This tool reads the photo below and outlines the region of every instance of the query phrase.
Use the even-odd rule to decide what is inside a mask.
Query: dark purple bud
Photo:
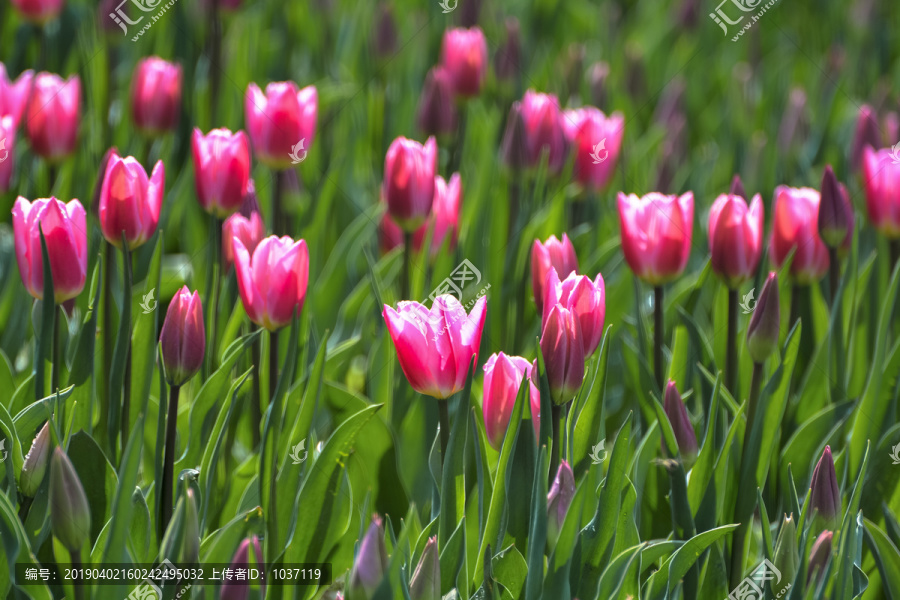
[[[741,179],[739,175],[735,174],[731,186],[730,191],[730,195],[737,196],[742,198],[748,200],[747,194],[743,185]]]
[[[54,535],[70,553],[80,551],[90,537],[91,523],[90,508],[81,482],[74,467],[66,454],[60,447],[55,447],[51,463],[49,495],[51,528]]]
[[[788,104],[779,127],[778,138],[778,147],[783,151],[788,150],[795,142],[800,143],[805,139],[808,128],[807,111],[807,96],[801,88],[794,88],[790,94]]]
[[[836,527],[838,523],[842,512],[842,503],[840,491],[837,483],[835,469],[830,446],[826,447],[814,470],[810,485],[810,509]]]
[[[520,67],[521,53],[520,28],[518,20],[512,17],[506,19],[505,23],[506,29],[506,40],[496,53],[494,66],[496,76],[498,80],[505,81],[512,79],[517,76]]]
[[[479,17],[481,9],[482,0],[460,0],[461,4],[460,21],[461,26],[465,28],[470,28],[478,25]]]
[[[388,58],[396,52],[397,48],[397,40],[398,36],[391,6],[387,3],[381,3],[377,10],[377,23],[375,32],[374,49],[376,56],[381,59]]]
[[[607,62],[600,61],[592,65],[589,70],[588,76],[591,96],[594,106],[601,107],[605,107],[607,103],[607,80],[610,73],[610,68]]]
[[[514,171],[520,170],[528,166],[528,156],[525,125],[520,102],[514,102],[510,110],[501,147],[501,159],[506,166]]]
[[[824,530],[819,535],[815,541],[810,552],[807,577],[807,586],[815,579],[816,582],[820,581],[830,558],[833,538],[833,532],[829,530]]]
[[[762,363],[774,351],[778,343],[780,328],[780,312],[778,282],[776,273],[770,272],[755,306],[748,326],[747,341],[749,352],[755,363]]]
[[[825,244],[832,248],[836,248],[844,241],[850,228],[845,204],[846,200],[836,177],[830,165],[827,165],[824,172],[820,190],[820,201],[818,213],[818,227],[820,235]]]
[[[674,381],[670,380],[665,391],[664,408],[666,415],[673,429],[678,446],[678,450],[684,459],[691,460],[698,454],[698,442],[686,408]]]
[[[576,489],[575,485],[574,474],[569,464],[563,459],[558,469],[557,473],[547,497],[548,516],[547,529],[547,540],[554,547],[560,533],[567,512],[574,498]]]
[[[426,136],[440,136],[452,133],[456,127],[456,107],[454,99],[454,90],[451,74],[443,66],[436,66],[430,70],[426,78],[419,104],[417,116],[417,125]]]
[[[245,569],[259,566],[263,564],[263,557],[258,537],[254,535],[252,538],[246,538],[242,541],[233,557],[231,564],[232,569],[242,568]],[[250,582],[244,581],[230,580],[222,585],[221,591],[219,596],[220,600],[248,600],[250,589]],[[251,545],[254,550],[253,560],[251,563],[250,550]],[[262,592],[262,596],[265,597],[265,588],[263,584]]]
[[[429,538],[422,555],[410,581],[409,591],[411,600],[441,600],[440,586],[441,582],[439,556],[437,545],[437,536]]]
[[[873,109],[868,105],[863,105],[859,111],[856,127],[851,149],[851,162],[853,169],[860,169],[864,149],[867,145],[875,150],[882,148],[882,141],[878,123],[878,119]]]

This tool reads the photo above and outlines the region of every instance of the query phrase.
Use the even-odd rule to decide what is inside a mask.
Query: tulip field
[[[646,0],[409,0],[284,2],[236,0],[11,0],[0,3],[0,598],[50,600],[609,600],[900,600],[900,49],[895,6],[871,0],[805,5],[794,0],[659,3]]]

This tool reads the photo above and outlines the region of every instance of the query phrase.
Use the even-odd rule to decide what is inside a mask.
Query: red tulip
[[[422,225],[431,212],[434,199],[435,179],[437,156],[437,146],[433,137],[429,138],[424,146],[416,142],[399,136],[390,146],[386,155],[384,177],[382,187],[382,199],[387,203],[389,215],[405,231],[412,232]]]
[[[564,405],[574,398],[582,384],[584,376],[584,346],[579,318],[575,312],[557,303],[550,308],[543,325],[540,345],[549,382],[552,400],[557,405]]]
[[[245,117],[254,152],[259,160],[273,169],[286,169],[302,160],[311,146],[316,132],[318,102],[317,89],[312,85],[299,90],[294,81],[269,83],[264,94],[254,82],[249,85],[245,96]]]
[[[470,29],[456,28],[445,31],[442,44],[441,63],[449,72],[453,81],[454,89],[458,96],[467,97],[478,95],[484,79],[487,65],[487,46],[483,32],[478,26]]]
[[[16,137],[16,123],[11,115],[0,116],[0,193],[5,193],[9,188],[15,161],[14,153]]]
[[[540,393],[532,378],[532,363],[526,359],[518,356],[509,356],[501,352],[490,356],[483,368],[484,372],[483,397],[482,407],[486,434],[489,442],[494,449],[500,450],[508,426],[523,377],[527,377],[530,386],[529,395],[533,427],[536,438],[539,434],[540,412]]]
[[[618,204],[623,252],[627,263],[636,276],[656,287],[679,277],[686,266],[690,253],[694,203],[693,192],[688,192],[680,196],[652,192],[641,198],[633,194],[627,195],[620,192],[618,196]]]
[[[565,111],[561,121],[568,141],[575,150],[574,174],[577,181],[583,185],[597,191],[604,189],[608,184],[614,172],[621,147],[624,131],[624,116],[617,112],[607,117],[599,109],[591,107]]]
[[[225,220],[222,226],[223,257],[227,268],[234,264],[234,239],[239,239],[245,248],[251,256],[259,244],[265,236],[266,230],[258,206],[254,202],[252,208],[246,211],[250,216],[245,215],[244,209],[232,215]],[[253,185],[252,179],[249,184],[251,190]]]
[[[170,385],[181,386],[200,370],[203,363],[205,348],[205,332],[202,306],[198,292],[191,293],[187,286],[183,286],[176,294],[170,304],[160,334],[161,355],[167,381]]]
[[[580,323],[585,358],[590,357],[599,345],[602,339],[605,316],[605,283],[600,273],[593,282],[589,277],[571,272],[566,279],[560,282],[557,271],[551,268],[545,286],[542,326],[546,325],[549,313],[553,306],[558,305],[573,311]]]
[[[725,282],[730,289],[735,289],[754,277],[761,255],[764,224],[762,199],[759,194],[753,196],[749,209],[744,198],[735,194],[722,194],[714,202],[709,214],[709,246],[712,268]]]
[[[233,133],[227,129],[214,129],[205,137],[200,130],[195,128],[192,141],[195,182],[198,199],[204,210],[220,218],[224,218],[238,210],[247,193],[250,179],[251,164],[249,143],[243,131]]]
[[[140,60],[135,70],[131,93],[132,116],[138,129],[150,135],[159,135],[176,127],[180,113],[182,90],[182,67],[178,64],[168,62],[158,57],[153,56]]]
[[[80,93],[80,80],[77,75],[65,80],[54,74],[43,72],[36,76],[27,105],[26,133],[34,152],[51,162],[57,162],[73,152],[76,146],[79,121]]]
[[[808,284],[819,280],[827,272],[829,265],[828,250],[818,233],[818,213],[820,201],[819,191],[809,188],[792,188],[785,186],[778,186],[775,191],[773,226],[771,242],[771,252],[774,263],[778,268],[783,264],[791,250],[796,249],[790,270],[797,282],[801,284]]]
[[[565,161],[567,149],[565,136],[561,121],[561,115],[559,102],[556,96],[528,90],[525,94],[521,104],[521,112],[524,122],[528,161],[530,166],[537,166],[544,151],[548,152],[549,159],[549,169],[551,173],[558,173]]]
[[[543,314],[544,300],[544,289],[549,273],[552,269],[556,270],[557,274],[567,278],[570,273],[577,271],[578,263],[574,248],[566,234],[563,234],[561,241],[553,235],[543,243],[536,239],[532,247],[531,262],[533,296],[537,307],[538,313]]]
[[[21,15],[28,21],[37,25],[43,25],[56,18],[62,10],[64,4],[64,0],[11,0],[12,4]]]
[[[448,250],[453,251],[457,245],[460,213],[461,195],[461,182],[459,173],[454,173],[448,183],[440,176],[435,177],[434,197],[432,211],[425,224],[414,233],[413,240],[414,248],[419,251],[424,243],[429,230],[433,229],[432,234],[430,252],[431,257],[435,257],[441,250],[445,241],[449,237]]]
[[[30,294],[37,299],[43,299],[43,265],[40,232],[44,231],[53,282],[55,301],[58,304],[80,295],[85,283],[87,267],[87,242],[86,215],[84,209],[78,200],[71,200],[67,205],[53,197],[30,202],[19,195],[12,210],[16,257],[23,283]]]
[[[435,298],[430,310],[416,301],[401,301],[395,309],[385,304],[383,314],[402,369],[411,386],[420,393],[444,400],[463,389],[472,359],[477,358],[486,312],[486,297],[481,297],[468,315],[458,300],[451,295],[442,295]]]
[[[884,235],[892,239],[900,238],[900,151],[895,148],[887,148],[876,151],[869,147],[865,148],[863,152],[863,173],[868,213],[874,227]]]
[[[303,307],[307,290],[309,275],[309,255],[306,240],[295,241],[289,237],[270,236],[261,241],[251,255],[239,238],[233,238],[235,268],[239,292],[245,309],[251,321],[271,331],[279,329],[290,322],[295,313],[299,314]]]
[[[420,130],[427,135],[447,135],[456,130],[456,108],[453,95],[453,83],[451,75],[445,67],[440,65],[431,69],[426,77],[417,113],[417,124]]]
[[[0,62],[0,116],[10,115],[16,128],[23,114],[31,89],[34,76],[34,72],[30,70],[23,71],[13,83],[8,78],[4,64]]]
[[[157,161],[149,179],[142,165],[133,157],[122,158],[114,152],[109,159],[100,194],[99,218],[103,235],[114,246],[121,248],[123,231],[129,249],[133,249],[145,243],[155,232],[158,224],[164,193],[165,170],[162,161]]]

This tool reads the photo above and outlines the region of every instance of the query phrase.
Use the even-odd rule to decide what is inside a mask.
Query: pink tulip
[[[8,190],[14,168],[15,160],[14,154],[16,138],[16,124],[11,114],[0,117],[0,193],[4,193]]]
[[[437,146],[433,137],[428,138],[424,146],[416,142],[399,136],[390,146],[386,155],[384,177],[382,187],[382,199],[386,202],[390,216],[405,231],[412,232],[422,225],[431,212],[434,200],[435,180],[437,157]]]
[[[551,173],[558,173],[565,162],[567,150],[567,144],[561,121],[561,114],[559,102],[556,96],[528,90],[525,94],[521,104],[521,113],[524,121],[527,154],[529,165],[533,167],[538,165],[544,151],[549,152],[549,169]]]
[[[538,388],[532,379],[532,363],[520,356],[509,356],[501,352],[491,355],[484,366],[483,400],[482,405],[485,428],[488,440],[492,447],[499,451],[504,439],[523,377],[527,377],[530,386],[529,393],[532,421],[536,439],[539,434],[540,412],[540,396]]]
[[[887,148],[876,151],[867,146],[863,152],[863,173],[866,195],[867,211],[874,227],[882,234],[892,239],[900,238],[900,156],[891,148]]]
[[[62,10],[64,4],[64,0],[11,0],[12,4],[21,15],[28,21],[37,25],[43,25],[56,18]]]
[[[555,269],[558,275],[568,277],[570,273],[577,271],[578,263],[574,248],[566,234],[563,234],[560,241],[554,234],[543,243],[536,239],[532,247],[531,262],[533,296],[537,307],[538,313],[543,314],[544,298],[544,287],[551,269]]]
[[[557,303],[550,308],[543,325],[540,345],[549,382],[552,399],[555,405],[564,405],[574,398],[582,384],[584,376],[584,343],[579,319],[577,313]]]
[[[445,241],[449,237],[448,251],[454,251],[458,238],[461,197],[461,182],[459,173],[454,173],[448,183],[440,176],[435,176],[434,199],[431,214],[424,225],[415,232],[413,238],[414,249],[420,250],[424,243],[429,230],[433,229],[432,234],[430,252],[431,257],[435,257],[441,250]]]
[[[27,136],[34,152],[51,162],[57,162],[66,157],[75,150],[79,123],[80,91],[80,79],[75,75],[65,81],[57,75],[43,72],[35,77],[33,87],[27,105],[27,117],[25,127]]]
[[[30,70],[23,71],[14,82],[10,81],[3,63],[0,63],[0,116],[10,115],[16,128],[23,114],[31,89],[34,76],[34,72]]]
[[[222,229],[223,256],[227,268],[234,264],[234,239],[239,239],[245,248],[251,256],[259,244],[265,236],[266,230],[254,195],[249,198],[254,198],[252,202],[245,201],[241,211],[234,213],[223,222]],[[253,183],[251,179],[248,186],[252,191]]]
[[[573,312],[579,321],[582,337],[584,358],[590,357],[599,345],[602,339],[605,316],[605,283],[600,273],[593,282],[589,277],[571,272],[566,279],[560,282],[557,271],[551,268],[546,283],[543,309],[542,328],[546,325],[552,307],[559,305]]]
[[[299,90],[294,81],[269,83],[264,94],[254,82],[249,85],[245,96],[245,117],[254,152],[259,160],[273,169],[286,169],[305,157],[314,139],[316,131],[318,103],[317,89],[312,85]]]
[[[159,219],[164,193],[165,171],[162,161],[157,161],[149,179],[142,165],[133,157],[122,158],[114,152],[109,158],[100,193],[99,218],[103,235],[114,246],[121,248],[123,231],[129,249],[133,249],[143,244],[155,233]]]
[[[200,370],[203,363],[205,348],[205,332],[202,306],[198,292],[191,293],[187,286],[183,286],[176,294],[170,304],[160,334],[161,355],[167,381],[170,385],[181,386]]]
[[[745,198],[734,194],[722,194],[714,202],[709,214],[709,246],[712,268],[725,282],[730,289],[735,289],[754,277],[761,255],[764,223],[762,199],[759,194],[754,196],[748,209]]]
[[[85,284],[87,268],[87,242],[86,215],[84,209],[78,200],[72,200],[66,204],[52,197],[48,199],[37,199],[32,203],[19,195],[12,210],[16,257],[23,283],[30,294],[37,299],[43,299],[43,266],[40,234],[42,230],[46,242],[53,282],[55,303],[59,304],[80,294]]]
[[[783,264],[791,250],[796,250],[789,270],[797,283],[808,284],[818,281],[827,271],[829,267],[828,250],[818,233],[818,213],[820,201],[819,191],[809,188],[791,188],[783,185],[776,188],[773,215],[773,224],[770,250],[774,264],[779,267]]]
[[[614,172],[620,151],[624,132],[624,116],[617,112],[607,117],[599,109],[591,107],[565,111],[561,120],[566,137],[575,152],[574,174],[577,181],[583,185],[597,191],[604,189],[608,184]]]
[[[442,44],[441,63],[449,72],[453,81],[454,89],[458,96],[467,97],[478,95],[482,85],[486,71],[487,63],[487,44],[482,30],[477,26],[470,29],[456,28],[445,31]]]
[[[626,195],[620,192],[618,196],[618,204],[623,252],[626,260],[635,275],[646,282],[658,286],[677,278],[685,269],[690,253],[694,203],[693,192],[688,192],[680,196],[669,195],[653,192],[641,197],[632,194]]]
[[[181,107],[182,85],[182,67],[178,64],[168,62],[158,57],[141,58],[136,67],[132,84],[131,95],[132,116],[138,129],[150,135],[156,136],[175,128],[178,122]]]
[[[430,310],[416,301],[401,301],[396,309],[384,305],[383,316],[395,346],[401,367],[411,386],[420,393],[440,399],[446,399],[464,388],[467,375],[473,357],[477,358],[486,312],[486,297],[481,297],[468,315],[458,300],[451,295],[442,295],[435,298]]]
[[[239,238],[233,238],[235,266],[239,292],[245,309],[251,321],[271,331],[277,330],[290,322],[295,313],[299,314],[303,307],[307,290],[309,275],[309,255],[306,240],[295,241],[289,237],[270,236],[261,241],[251,255]]]
[[[233,133],[227,129],[214,129],[205,137],[200,130],[195,128],[193,134],[192,141],[195,182],[198,199],[204,210],[220,218],[224,218],[238,210],[247,193],[250,177],[251,164],[249,143],[243,131]]]

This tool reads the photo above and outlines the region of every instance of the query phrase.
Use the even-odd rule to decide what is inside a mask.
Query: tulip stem
[[[401,300],[410,300],[411,287],[410,280],[410,267],[412,260],[412,233],[404,231],[404,250],[403,261],[401,267]]]
[[[664,390],[664,375],[663,354],[664,332],[664,289],[662,285],[657,285],[654,289],[654,364],[656,379],[659,390]]]
[[[114,327],[113,318],[114,303],[112,289],[112,280],[114,269],[114,246],[107,241],[103,241],[103,273],[101,283],[103,290],[103,315],[102,319],[103,342],[102,357],[104,374],[109,374],[112,370],[113,351],[114,345],[113,331]],[[107,415],[109,410],[109,399],[110,391],[109,378],[105,376],[99,378],[101,382],[100,403],[100,415]],[[106,439],[103,433],[106,429],[106,424],[101,417],[99,424],[98,439]]]
[[[459,106],[457,124],[457,131],[449,161],[447,174],[448,180],[452,173],[460,171],[461,157],[463,149],[467,124],[467,102],[463,101]]]
[[[274,400],[278,381],[278,331],[270,331],[270,338],[269,365],[269,398]],[[275,415],[278,419],[281,415]]]
[[[177,427],[178,406],[180,386],[170,385],[169,401],[166,425],[164,465],[161,486],[161,501],[159,529],[159,539],[162,540],[171,518],[173,510],[173,498],[174,482],[175,442]]]
[[[59,377],[61,365],[59,331],[61,326],[60,311],[60,307],[56,307],[53,322],[52,353],[51,376],[51,393],[55,393],[59,388]]]
[[[125,365],[123,388],[120,435],[121,447],[123,454],[127,445],[129,431],[132,369],[131,315],[130,310],[125,311],[126,303],[130,308],[133,276],[132,255],[126,244],[123,243],[123,258],[124,276],[123,299],[123,315],[129,319],[127,330]]]
[[[548,485],[552,485],[560,463],[560,449],[561,445],[560,428],[560,422],[562,411],[562,406],[553,403],[551,407],[552,443],[550,462],[550,467],[548,479]]]
[[[212,300],[208,306],[209,315],[207,319],[208,327],[207,335],[206,372],[207,377],[215,371],[217,350],[216,345],[217,321],[221,272],[221,249],[222,221],[219,217],[213,216],[210,222],[210,236],[211,242],[208,266],[210,270],[207,279],[207,298]]]
[[[829,260],[829,276],[830,298],[831,306],[834,307],[840,280],[840,263],[836,248],[830,247],[828,248]]]
[[[890,239],[889,242],[889,246],[890,266],[889,270],[892,270],[894,266],[900,258],[900,240],[896,239]]]
[[[272,230],[274,234],[280,236],[286,234],[289,228],[286,222],[286,217],[283,213],[283,203],[284,189],[286,185],[286,172],[283,170],[276,170],[274,176],[275,179],[272,200]]]
[[[251,410],[250,417],[252,426],[251,430],[253,443],[253,448],[258,448],[261,440],[260,433],[260,426],[262,422],[260,373],[262,336],[260,334],[252,344],[252,365],[255,369],[251,402]],[[252,332],[257,331],[260,327],[253,325]]]
[[[728,288],[728,314],[726,359],[725,372],[725,385],[733,397],[737,398],[739,394],[737,388],[737,371],[738,367],[737,344],[738,314],[739,301],[737,289]]]
[[[26,496],[23,496],[19,506],[18,515],[19,519],[21,523],[25,524],[31,506],[33,502],[33,499]]]
[[[76,569],[82,565],[82,559],[80,550],[73,550],[70,554],[72,565]],[[74,596],[74,600],[82,600],[84,596],[83,590],[81,585],[76,584],[72,586]]]
[[[439,428],[441,448],[441,464],[444,465],[444,461],[446,456],[450,433],[449,401],[445,399],[438,399],[439,419]]]

